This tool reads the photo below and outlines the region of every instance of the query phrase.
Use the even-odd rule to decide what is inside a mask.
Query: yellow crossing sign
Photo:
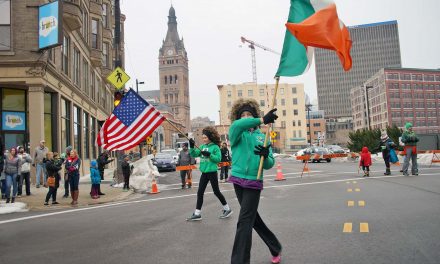
[[[276,138],[277,134],[275,131],[272,131],[270,134],[272,139]]]
[[[122,88],[130,78],[120,67],[117,67],[111,74],[107,76],[107,80],[117,88],[118,90]]]

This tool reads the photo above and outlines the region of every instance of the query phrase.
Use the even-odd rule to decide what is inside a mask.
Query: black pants
[[[101,180],[104,180],[104,170],[101,171],[100,169],[99,173],[101,177]]]
[[[182,187],[186,186],[186,180],[187,178],[190,179],[191,175],[189,170],[184,170],[180,171],[180,172]],[[191,186],[191,184],[188,185]]]
[[[28,197],[31,193],[30,192],[30,172],[22,172],[18,178],[18,195],[22,195],[23,180],[25,183],[26,195],[28,195]]]
[[[272,256],[276,256],[280,254],[282,247],[275,235],[270,231],[261,218],[257,211],[259,203],[261,190],[247,189],[234,184],[234,187],[238,201],[241,207],[238,222],[231,259],[231,264],[250,264],[250,254],[252,243],[252,233],[254,229],[268,247]]]
[[[362,170],[364,171],[368,171],[369,173],[369,166],[362,166]]]
[[[210,172],[208,173],[202,173],[201,178],[200,176],[199,186],[197,194],[197,200],[196,209],[201,210],[203,203],[204,193],[207,186],[208,182],[211,182],[211,184],[213,191],[216,196],[220,201],[222,205],[226,205],[227,203],[219,188],[217,172]]]
[[[220,180],[224,180],[223,179],[227,180],[228,178],[228,166],[223,166],[222,168],[221,166]]]
[[[390,155],[388,154],[389,155],[385,155],[383,156],[386,167],[388,170],[390,167]]]
[[[123,177],[124,175],[124,185],[123,189],[129,189],[129,181],[130,175],[128,174],[129,175],[124,174]]]
[[[52,198],[52,202],[55,202],[56,200],[57,192],[57,188],[53,187],[49,187],[48,193],[47,193],[45,201],[47,203],[49,200],[51,196]]]
[[[64,196],[68,197],[69,195],[69,185],[70,187],[69,182],[68,176],[66,173],[64,176],[64,188],[65,192]]]

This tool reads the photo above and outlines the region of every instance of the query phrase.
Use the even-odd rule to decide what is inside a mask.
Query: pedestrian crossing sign
[[[277,134],[275,131],[272,131],[270,134],[270,135],[272,139],[276,138]]]
[[[130,77],[119,67],[117,67],[112,73],[107,76],[107,80],[116,87],[116,89],[120,90],[126,83],[126,82],[130,80]]]

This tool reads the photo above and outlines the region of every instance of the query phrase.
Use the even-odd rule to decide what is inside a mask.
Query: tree
[[[373,153],[376,153],[380,151],[379,146],[381,134],[381,130],[377,128],[378,129],[365,129],[354,131],[349,133],[349,139],[348,148],[353,152],[360,152],[364,146],[368,147],[369,151]],[[394,126],[385,128],[390,139],[398,146],[398,139],[401,135],[403,131],[395,125]]]

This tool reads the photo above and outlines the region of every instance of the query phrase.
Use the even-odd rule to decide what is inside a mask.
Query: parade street
[[[303,164],[296,161],[280,161],[286,181],[275,181],[276,167],[265,173],[265,185],[259,207],[260,214],[279,239],[283,246],[283,263],[439,263],[440,253],[440,167],[420,166],[420,176],[402,176],[398,166],[392,166],[392,176],[383,176],[384,165],[378,162],[372,166],[371,178],[363,178],[358,174],[356,163],[337,162],[309,164],[311,172],[299,177]],[[34,263],[151,263],[170,264],[229,263],[231,254],[239,208],[232,185],[226,182],[219,186],[235,213],[229,219],[218,219],[222,208],[208,186],[202,211],[203,221],[189,222],[185,220],[194,210],[199,172],[194,171],[194,188],[180,190],[178,172],[164,172],[159,179],[161,193],[116,203],[74,209],[4,215],[0,216],[0,242],[2,263],[20,263],[24,261]],[[270,253],[254,231],[251,263],[270,263]]]

